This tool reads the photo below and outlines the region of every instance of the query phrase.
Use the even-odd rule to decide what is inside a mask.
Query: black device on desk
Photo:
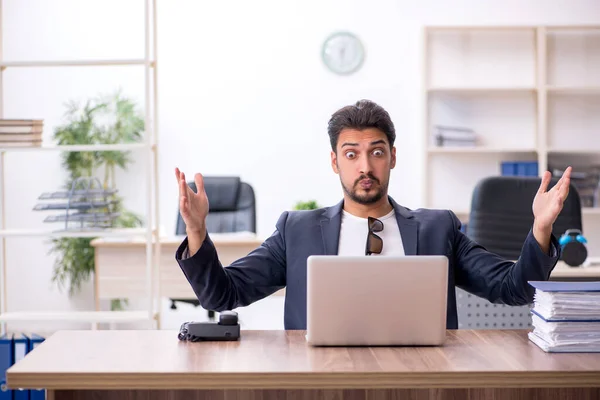
[[[218,322],[186,322],[181,325],[178,336],[179,340],[196,342],[199,341],[234,341],[240,339],[240,327],[238,321],[238,316],[236,312],[230,311],[225,311],[220,314]]]
[[[586,246],[587,240],[583,235],[581,230],[577,229],[569,229],[559,238],[559,244],[561,245],[562,257],[561,257],[566,264],[572,267],[576,267],[582,265],[586,259],[588,254]]]

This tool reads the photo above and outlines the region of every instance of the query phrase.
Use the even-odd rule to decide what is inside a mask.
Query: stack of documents
[[[533,331],[528,334],[530,340],[545,351],[550,352],[600,352],[600,282],[583,282],[533,281],[529,284],[536,288],[534,299],[534,306],[531,311]]]

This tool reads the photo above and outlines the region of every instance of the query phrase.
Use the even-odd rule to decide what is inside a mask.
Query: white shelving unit
[[[157,235],[158,219],[158,133],[157,46],[157,29],[156,0],[143,0],[145,21],[144,50],[144,59],[119,59],[75,60],[4,61],[2,49],[3,26],[2,19],[2,0],[0,0],[0,118],[4,118],[4,70],[15,68],[31,68],[60,67],[71,68],[129,66],[139,66],[143,68],[145,87],[145,130],[143,143],[127,144],[81,145],[66,146],[52,145],[43,145],[39,147],[15,148],[0,148],[0,209],[1,215],[0,238],[0,276],[2,280],[2,294],[0,312],[0,322],[5,332],[7,322],[24,321],[58,321],[90,323],[92,328],[96,328],[98,323],[148,322],[154,326],[158,316],[156,298],[155,270],[160,253],[160,243],[152,238]],[[58,232],[54,229],[7,229],[6,224],[6,198],[5,181],[5,158],[7,153],[19,152],[78,151],[117,151],[131,150],[146,151],[145,163],[147,198],[144,216],[146,224],[145,228],[113,229],[91,232]],[[7,293],[9,286],[7,279],[6,237],[19,236],[70,237],[130,237],[144,235],[146,242],[146,278],[147,308],[135,311],[102,311],[96,310],[84,311],[48,312],[42,311],[9,311],[7,301]]]
[[[423,197],[426,207],[452,209],[463,222],[467,220],[473,190],[478,180],[491,175],[501,175],[501,161],[537,161],[540,176],[549,166],[565,163],[578,167],[600,162],[600,26],[503,26],[469,27],[458,26],[454,27],[426,27],[424,33],[424,98],[425,102],[424,163],[425,182]],[[474,147],[438,147],[433,138],[435,125],[458,126],[473,129],[478,138]],[[593,226],[599,222],[600,209],[585,207],[583,211],[586,226]],[[599,228],[591,232],[600,241]]]
[[[467,222],[474,188],[482,178],[502,174],[501,162],[534,161],[538,163],[538,176],[558,162],[573,165],[575,170],[591,162],[600,163],[600,89],[600,26],[573,26],[567,27],[539,26],[457,26],[453,27],[426,27],[424,31],[424,149],[424,202],[428,208],[452,209],[463,222]],[[459,327],[481,329],[500,327],[527,328],[531,318],[528,307],[513,307],[492,304],[457,288]],[[433,140],[436,124],[473,129],[477,139],[472,147],[441,147]],[[588,253],[591,259],[600,256],[600,208],[583,208],[584,233],[588,240]]]

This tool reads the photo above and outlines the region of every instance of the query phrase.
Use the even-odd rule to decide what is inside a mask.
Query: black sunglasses
[[[376,254],[381,254],[383,247],[383,240],[374,232],[380,232],[384,229],[384,225],[381,221],[377,219],[372,217],[368,217],[368,226],[369,230],[367,238],[365,254],[367,255]]]

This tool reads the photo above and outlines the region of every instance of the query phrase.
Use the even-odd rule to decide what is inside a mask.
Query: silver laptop
[[[307,261],[307,343],[317,346],[409,346],[442,345],[446,336],[446,325],[448,274],[448,259],[444,256],[310,256]]]

